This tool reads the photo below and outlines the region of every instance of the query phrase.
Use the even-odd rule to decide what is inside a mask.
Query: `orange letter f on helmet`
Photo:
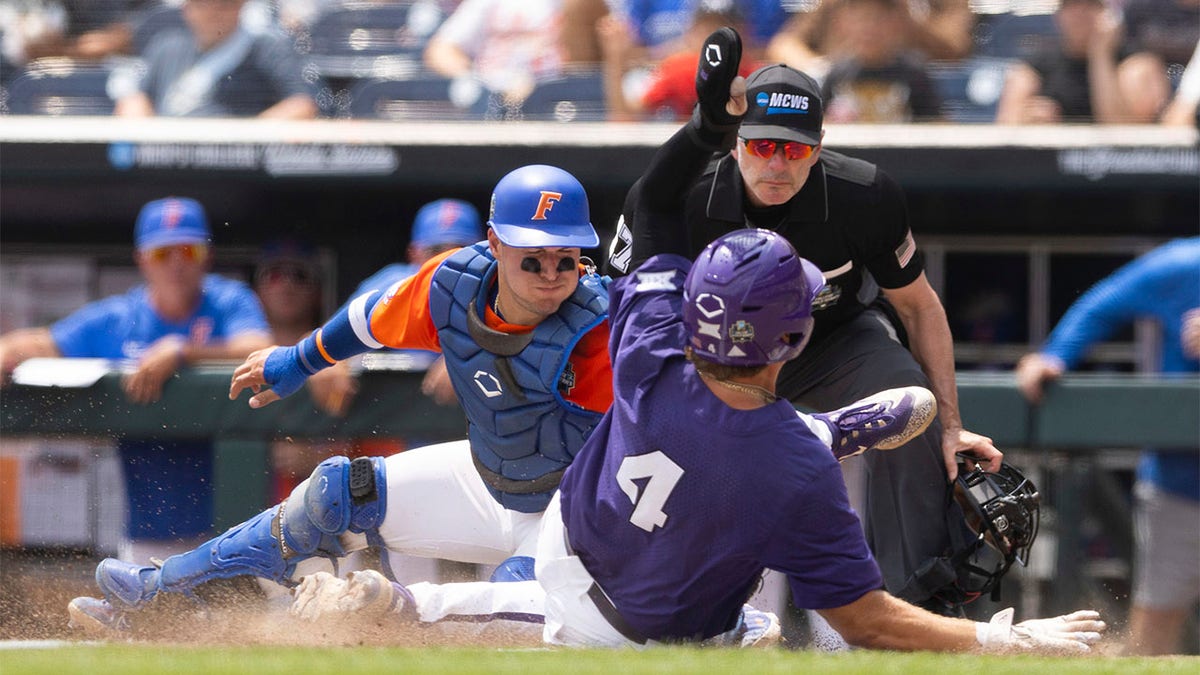
[[[531,220],[545,220],[549,211],[553,208],[554,204],[562,198],[562,192],[546,191],[540,191],[541,196],[534,215]]]

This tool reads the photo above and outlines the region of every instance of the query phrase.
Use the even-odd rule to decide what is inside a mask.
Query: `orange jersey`
[[[370,330],[375,339],[386,346],[401,349],[420,349],[441,352],[440,342],[430,309],[430,291],[434,274],[443,261],[460,249],[455,249],[434,257],[421,266],[417,273],[399,283],[393,292],[383,298],[375,305],[370,318]],[[565,399],[587,410],[603,413],[612,405],[612,368],[608,351],[609,325],[606,319],[579,340],[568,359],[569,367],[574,374],[575,386],[562,393]],[[489,305],[483,319],[490,328],[512,334],[532,331],[535,327],[507,323],[497,316]]]

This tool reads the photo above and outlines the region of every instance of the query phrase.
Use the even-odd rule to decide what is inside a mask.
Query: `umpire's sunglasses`
[[[794,161],[807,159],[814,153],[816,146],[792,141],[779,141],[768,139],[741,139],[750,154],[763,159],[770,159],[776,152],[778,147],[782,146],[786,159]]]
[[[165,246],[148,249],[144,253],[148,260],[155,263],[163,263],[173,255],[179,255],[187,262],[200,262],[206,260],[208,253],[208,246],[198,243],[190,243]]]

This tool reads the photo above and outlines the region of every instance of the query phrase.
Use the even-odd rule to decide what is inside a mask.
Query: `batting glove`
[[[1089,645],[1098,642],[1107,626],[1100,618],[1099,613],[1091,610],[1082,610],[1049,619],[1032,619],[1013,625],[1013,608],[1007,608],[994,615],[989,623],[977,622],[976,627],[976,637],[985,652],[1016,652],[1027,651],[1049,653],[1079,653],[1091,651]]]

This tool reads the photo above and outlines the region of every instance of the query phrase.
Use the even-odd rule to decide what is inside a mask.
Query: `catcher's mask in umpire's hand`
[[[962,509],[973,538],[956,544],[952,562],[958,573],[957,586],[968,602],[986,593],[998,594],[1000,580],[1014,562],[1027,565],[1030,550],[1038,531],[1040,498],[1036,487],[1019,471],[1005,462],[998,472],[990,473],[978,467],[970,470],[960,462],[957,478],[952,487],[954,499]]]

